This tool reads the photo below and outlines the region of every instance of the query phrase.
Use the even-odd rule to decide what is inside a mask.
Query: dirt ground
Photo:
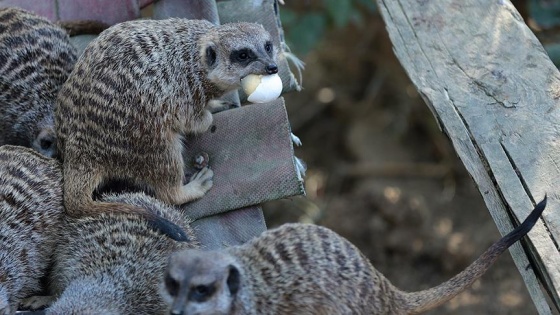
[[[306,66],[303,79],[304,91],[285,96],[294,133],[302,139],[303,146],[296,149],[296,155],[304,159],[308,166],[306,181],[307,196],[267,203],[264,208],[269,228],[292,221],[313,222],[327,226],[347,238],[361,249],[378,269],[400,288],[411,291],[428,288],[448,279],[463,269],[500,237],[496,227],[474,183],[455,154],[450,142],[439,130],[430,112],[419,96],[393,54],[391,45],[380,16],[369,16],[364,27],[351,26],[330,33],[325,41],[305,58]],[[506,252],[490,271],[465,292],[443,306],[427,314],[536,314],[535,308],[510,255]]]

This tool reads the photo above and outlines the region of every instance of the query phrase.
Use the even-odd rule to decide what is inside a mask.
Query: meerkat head
[[[231,314],[233,305],[241,286],[241,274],[239,266],[235,259],[226,253],[215,251],[185,250],[172,254],[165,274],[162,294],[170,307],[169,314],[176,315],[182,315],[195,314],[202,315],[206,314],[221,315]]]
[[[232,23],[221,25],[216,27],[201,38],[200,52],[202,61],[207,71],[207,78],[220,89],[227,92],[241,87],[241,79],[250,74],[263,75],[268,75],[277,73],[278,69],[276,61],[277,49],[273,44],[272,36],[266,31],[262,25],[253,23]]]

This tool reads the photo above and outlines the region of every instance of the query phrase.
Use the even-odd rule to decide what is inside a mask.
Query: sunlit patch
[[[386,199],[390,202],[394,204],[395,204],[399,201],[402,194],[401,190],[399,188],[395,187],[385,187],[383,191],[383,194]]]
[[[317,100],[322,103],[329,103],[335,100],[335,93],[333,89],[325,87],[319,90],[317,94]]]

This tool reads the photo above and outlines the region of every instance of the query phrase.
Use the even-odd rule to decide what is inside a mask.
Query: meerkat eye
[[[40,145],[41,149],[46,150],[47,150],[51,148],[53,144],[53,141],[49,139],[41,139],[40,141]]]
[[[267,53],[273,52],[272,51],[272,43],[268,41],[268,42],[265,43],[265,49]]]
[[[209,299],[214,292],[216,288],[212,285],[198,285],[191,289],[191,290],[189,294],[189,299],[198,302],[203,302]]]
[[[240,60],[244,60],[248,59],[249,56],[248,55],[246,52],[241,52],[240,54],[239,52],[238,59]]]
[[[246,63],[250,61],[250,60],[254,58],[254,54],[248,49],[241,49],[233,52],[232,53],[230,59],[231,57],[232,62]]]

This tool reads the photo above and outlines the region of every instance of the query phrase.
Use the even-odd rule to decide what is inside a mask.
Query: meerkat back
[[[33,294],[38,294],[43,289],[40,284],[41,278],[45,276],[48,267],[51,261],[51,256],[55,243],[54,235],[61,222],[64,211],[62,201],[61,167],[56,160],[49,159],[30,149],[16,146],[5,145],[0,147],[0,314],[12,314],[16,311],[20,301]]]
[[[51,157],[56,154],[56,145],[53,112],[57,94],[70,73],[76,60],[75,48],[71,45],[67,33],[61,28],[46,19],[21,9],[15,8],[0,9],[0,145],[5,144],[19,145],[32,148],[45,155]]]
[[[127,194],[103,196],[102,200],[131,204],[147,209],[177,224],[187,232],[189,242],[176,242],[150,228],[146,221],[136,215],[117,213],[107,213],[92,217],[75,218],[67,217],[59,233],[58,246],[55,252],[55,261],[51,277],[51,292],[59,298],[47,310],[47,314],[162,314],[166,306],[159,293],[164,271],[169,255],[175,251],[188,248],[199,248],[193,231],[181,211],[141,193],[125,193]]]
[[[206,168],[184,185],[183,138],[185,134],[205,132],[213,121],[209,110],[215,99],[227,92],[240,87],[242,78],[250,74],[264,74],[277,71],[274,50],[270,36],[261,25],[246,23],[216,26],[204,20],[169,19],[157,21],[149,20],[125,22],[109,28],[88,46],[59,94],[55,116],[59,149],[64,167],[64,200],[67,212],[73,216],[93,215],[109,211],[141,214],[157,229],[176,239],[183,237],[173,225],[140,208],[123,204],[119,207],[105,203],[92,201],[91,195],[100,184],[112,180],[124,180],[151,188],[158,199],[170,204],[182,204],[202,197],[212,186],[212,171]]]

